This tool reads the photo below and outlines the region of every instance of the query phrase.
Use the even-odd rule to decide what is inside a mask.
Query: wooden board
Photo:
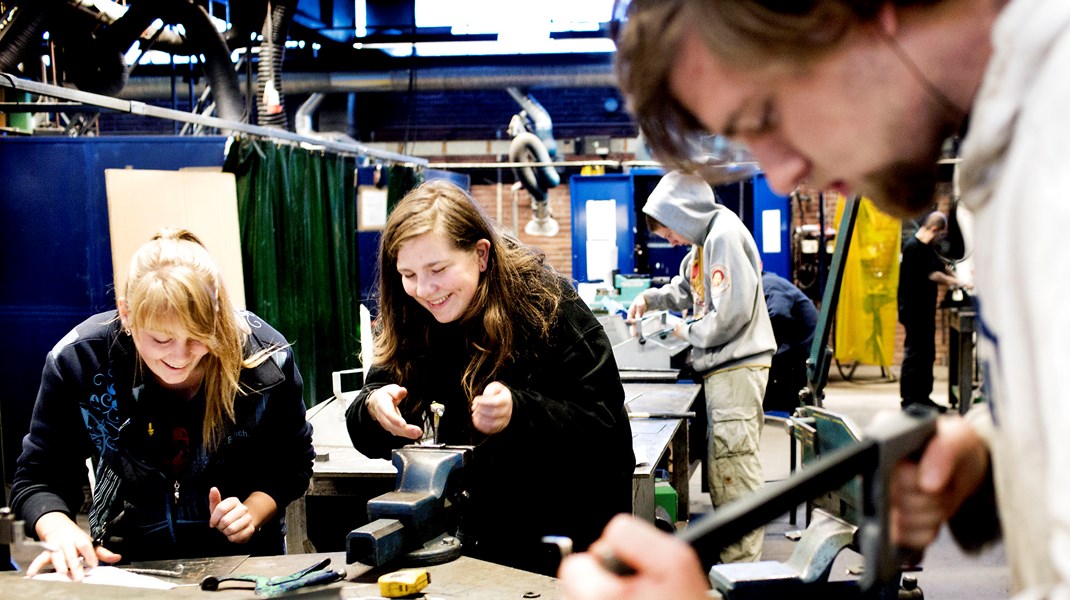
[[[233,174],[196,170],[169,171],[122,169],[106,169],[105,173],[116,297],[121,294],[130,259],[136,250],[162,227],[186,228],[196,234],[205,245],[219,267],[235,308],[245,309],[244,287],[235,181]]]

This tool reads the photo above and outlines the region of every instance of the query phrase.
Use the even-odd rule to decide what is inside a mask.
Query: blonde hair
[[[513,238],[503,236],[464,190],[445,180],[431,180],[414,189],[400,202],[388,218],[380,243],[379,292],[380,317],[375,339],[375,363],[389,369],[402,381],[413,376],[413,359],[427,348],[432,320],[425,309],[405,293],[396,265],[400,248],[403,243],[426,233],[437,232],[460,250],[471,251],[482,238],[490,242],[486,270],[482,273],[476,292],[459,322],[474,325],[468,329],[479,337],[469,341],[475,352],[462,377],[462,383],[469,399],[481,392],[510,361],[516,360],[517,343],[526,334],[538,340],[546,339],[563,295],[573,291],[570,283],[544,265],[543,257]]]
[[[204,445],[209,450],[216,448],[223,439],[226,426],[234,420],[234,401],[237,394],[247,393],[240,388],[239,377],[242,368],[252,368],[262,363],[276,348],[266,349],[244,358],[244,347],[249,334],[248,326],[241,322],[230,300],[216,264],[198,238],[186,229],[163,229],[137,250],[131,260],[122,296],[127,308],[127,326],[132,329],[169,329],[177,323],[190,337],[203,343],[209,351],[202,359],[205,363],[204,390],[205,394]]]

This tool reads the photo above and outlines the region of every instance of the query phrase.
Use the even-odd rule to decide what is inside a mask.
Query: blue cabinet
[[[572,276],[579,282],[612,281],[612,272],[617,271],[623,274],[635,273],[634,247],[636,219],[634,211],[634,184],[632,175],[611,174],[595,176],[573,176],[570,180],[572,215]]]
[[[573,278],[580,282],[606,281],[614,270],[623,275],[638,274],[652,277],[656,287],[678,273],[680,262],[689,250],[685,247],[673,247],[665,240],[648,232],[641,208],[665,172],[660,169],[636,169],[627,174],[592,176],[573,176],[570,181],[571,190]],[[763,174],[754,178],[714,188],[718,201],[735,211],[753,235],[763,261],[764,268],[791,280],[791,263],[789,233],[791,216],[789,198],[772,193]]]

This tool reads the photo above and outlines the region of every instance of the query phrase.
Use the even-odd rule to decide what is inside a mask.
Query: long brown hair
[[[244,346],[249,333],[248,327],[237,315],[215,263],[199,239],[192,233],[183,229],[163,229],[138,249],[131,260],[122,297],[127,306],[127,326],[135,330],[140,328],[153,329],[176,322],[187,331],[189,336],[205,344],[209,353],[202,358],[205,363],[204,385],[206,404],[203,426],[205,447],[210,450],[217,447],[224,435],[226,425],[234,420],[234,402],[236,394],[246,392],[238,386],[241,368],[251,368],[263,363],[276,348],[266,349],[244,358]]]
[[[418,353],[427,347],[432,320],[425,309],[406,293],[396,267],[399,250],[405,242],[429,232],[438,232],[461,251],[473,251],[478,241],[484,239],[490,242],[486,269],[481,275],[476,292],[460,321],[479,333],[479,339],[470,340],[475,351],[462,377],[462,382],[469,399],[478,394],[515,356],[519,339],[528,333],[542,340],[547,337],[563,294],[572,289],[567,281],[544,265],[542,257],[516,240],[502,235],[464,190],[445,180],[431,180],[419,186],[402,199],[388,218],[380,243],[379,278],[379,317],[375,340],[375,364],[391,371],[402,384],[413,375],[413,360]]]
[[[747,69],[792,68],[820,58],[837,46],[854,24],[872,21],[887,0],[632,0],[616,37],[616,70],[619,86],[638,125],[654,153],[671,167],[686,171],[700,171],[701,163],[695,161],[700,138],[719,133],[707,131],[694,116],[673,97],[669,84],[669,74],[685,31],[692,26],[714,54],[736,68]],[[934,4],[944,0],[897,0],[896,5]]]

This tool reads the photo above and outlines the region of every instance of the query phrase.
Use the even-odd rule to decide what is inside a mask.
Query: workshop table
[[[662,418],[634,418],[640,414],[683,415],[696,410],[702,393],[702,385],[691,383],[626,383],[625,388],[625,406],[633,417],[631,421],[633,444],[637,462],[633,476],[633,513],[654,522],[654,469],[669,450],[669,480],[677,495],[677,521],[688,521],[690,516],[689,480],[698,463],[690,461],[690,418],[669,416]]]
[[[330,568],[346,571],[346,579],[332,584],[305,588],[296,596],[305,600],[324,598],[350,599],[379,597],[377,581],[379,576],[402,567],[398,565],[377,569],[358,563],[346,565],[344,552],[263,557],[225,557],[191,560],[186,562],[199,564],[193,576],[182,579],[160,578],[165,581],[187,585],[165,590],[30,580],[15,572],[0,572],[0,598],[32,598],[40,600],[139,600],[146,597],[161,598],[197,598],[203,600],[258,599],[251,589],[221,589],[215,592],[202,591],[197,585],[206,573],[214,576],[245,574],[273,576],[287,575],[308,567],[323,558],[331,558]],[[553,600],[561,597],[556,579],[464,556],[450,562],[426,567],[431,576],[431,585],[424,591],[432,597],[445,599],[488,600],[531,598]],[[173,568],[183,561],[159,561],[142,565]],[[225,582],[222,586],[251,585],[243,582]]]
[[[389,460],[368,458],[354,448],[348,435],[345,422],[345,409],[355,396],[355,392],[346,392],[317,405],[308,411],[308,419],[313,427],[313,442],[317,455],[309,488],[304,497],[292,503],[286,510],[288,553],[308,552],[308,497],[364,497],[371,486],[386,491],[392,488],[398,472]],[[687,418],[632,418],[631,423],[637,464],[633,473],[633,513],[653,522],[655,513],[654,496],[655,482],[654,471],[669,450],[670,480],[678,496],[678,520],[687,520],[689,516],[688,482],[692,468],[688,457],[689,423]],[[702,391],[699,384],[669,384],[625,383],[625,406],[633,413],[679,414],[691,411]]]

